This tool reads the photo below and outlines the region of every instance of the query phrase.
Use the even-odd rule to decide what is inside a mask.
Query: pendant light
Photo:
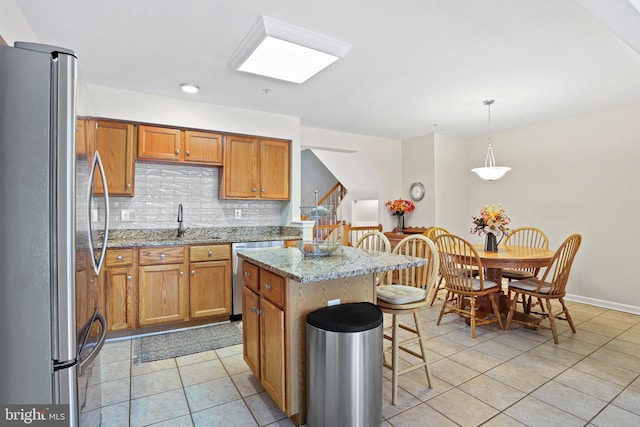
[[[491,116],[490,111],[491,105],[496,101],[492,100],[486,100],[482,103],[488,107],[488,149],[484,167],[475,168],[471,171],[476,173],[481,178],[488,181],[491,181],[499,179],[507,172],[512,169],[509,167],[502,167],[496,166],[493,150],[491,131]]]

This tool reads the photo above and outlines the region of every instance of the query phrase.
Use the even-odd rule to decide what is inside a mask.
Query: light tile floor
[[[640,316],[568,302],[578,333],[572,334],[566,322],[559,321],[560,344],[555,346],[549,329],[531,330],[513,325],[508,331],[500,331],[496,324],[478,326],[476,339],[470,338],[470,329],[461,318],[452,314],[445,316],[440,326],[436,325],[439,307],[424,308],[421,314],[433,383],[431,388],[426,387],[426,376],[417,371],[400,376],[399,405],[391,406],[389,372],[385,370],[383,388],[383,426],[631,426],[640,425]],[[81,426],[132,426],[289,426],[294,425],[276,406],[244,362],[240,345],[157,362],[139,363],[132,359],[132,340],[107,342],[95,367],[88,392],[88,400],[101,402],[101,407],[88,407],[81,420]]]

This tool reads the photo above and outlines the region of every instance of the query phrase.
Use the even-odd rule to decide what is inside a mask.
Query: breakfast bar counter
[[[298,249],[244,250],[238,252],[238,256],[243,259],[243,349],[245,361],[276,403],[296,425],[303,425],[306,420],[306,320],[307,314],[331,304],[362,302],[376,303],[376,273],[425,265],[426,259],[394,254],[367,251],[350,247],[341,247],[328,257],[305,257]]]

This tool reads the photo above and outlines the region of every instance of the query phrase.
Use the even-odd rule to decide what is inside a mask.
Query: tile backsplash
[[[219,172],[218,168],[169,164],[168,165],[137,162],[135,170],[135,197],[110,197],[110,229],[166,229],[177,228],[178,204],[183,204],[183,223],[185,227],[271,226],[280,225],[281,214],[287,202],[277,201],[219,200]],[[129,220],[123,220],[122,210],[129,211],[130,215]],[[241,209],[241,219],[235,219],[235,209]],[[104,217],[104,209],[98,209],[99,221]]]

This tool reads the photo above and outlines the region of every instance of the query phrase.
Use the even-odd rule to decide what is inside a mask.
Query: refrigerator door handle
[[[82,375],[85,369],[90,366],[100,351],[105,341],[106,337],[106,321],[100,312],[96,312],[94,316],[94,320],[100,322],[101,328],[101,333],[99,338],[95,345],[91,351],[87,356],[82,358],[79,362],[79,375]],[[90,330],[93,327],[94,321],[88,326]]]
[[[93,182],[95,177],[96,167],[97,167],[100,173],[104,192],[105,204],[105,213],[104,232],[103,243],[99,258],[100,259],[95,259],[94,252],[93,237],[91,234],[91,227],[89,227],[89,234],[88,239],[92,262],[96,275],[99,274],[103,264],[106,253],[106,248],[108,239],[109,227],[109,217],[110,213],[109,206],[109,198],[106,178],[103,165],[98,151],[96,151],[90,170],[91,170],[91,175],[88,184],[88,207],[87,211],[89,223],[91,220],[91,201]]]

